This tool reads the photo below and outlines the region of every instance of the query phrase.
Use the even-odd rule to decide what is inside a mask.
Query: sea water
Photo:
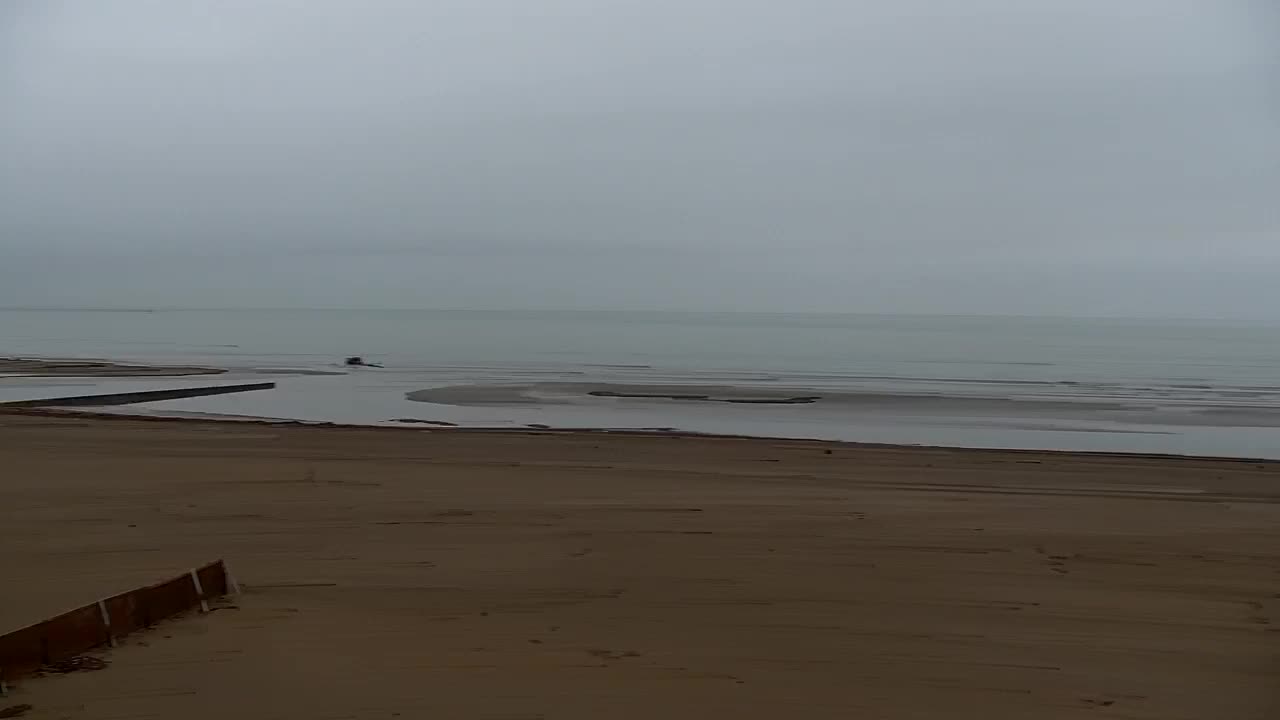
[[[903,443],[1280,457],[1280,324],[1212,321],[830,314],[582,311],[340,310],[151,310],[147,311],[3,310],[0,314],[0,357],[86,358],[227,368],[227,376],[174,379],[0,379],[0,400],[221,383],[268,375],[279,384],[275,391],[161,402],[117,408],[126,412],[272,418],[393,425],[411,419],[496,427],[672,428],[686,431]],[[736,404],[595,397],[577,391],[618,385],[661,388],[686,385],[762,389],[825,398],[806,405]],[[502,386],[519,390],[520,401],[449,405],[409,401],[408,392],[460,385]],[[345,368],[342,359],[353,354],[385,368]]]

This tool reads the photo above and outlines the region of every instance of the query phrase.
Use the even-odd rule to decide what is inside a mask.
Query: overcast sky
[[[3,0],[0,4],[0,305],[211,307],[227,306],[635,308],[1280,317],[1280,14],[1269,0],[138,0]]]

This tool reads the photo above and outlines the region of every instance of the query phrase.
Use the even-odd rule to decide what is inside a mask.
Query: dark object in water
[[[369,363],[359,356],[350,356],[345,359],[344,364],[349,367],[367,367],[382,368],[382,364]]]
[[[765,398],[737,397],[715,397],[699,394],[679,394],[657,393],[625,392],[602,390],[596,390],[587,392],[588,395],[598,397],[652,399],[687,401],[719,402],[737,404],[809,404],[822,400],[821,396],[808,396]]]

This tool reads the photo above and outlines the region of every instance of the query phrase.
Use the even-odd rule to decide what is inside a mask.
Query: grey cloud
[[[1249,0],[877,2],[744,0],[339,2],[123,1],[108,4],[77,2],[8,3],[0,9],[0,298],[0,304],[302,305],[419,306],[657,307],[992,312],[1017,305],[1052,312],[1155,312],[1193,297],[1206,314],[1253,313],[1268,290],[1241,292],[1241,279],[1280,269],[1280,109],[1275,8]],[[69,281],[32,282],[40,272]]]

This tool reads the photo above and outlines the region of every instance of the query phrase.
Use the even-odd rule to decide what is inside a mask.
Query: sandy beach
[[[802,441],[651,435],[365,429],[0,414],[0,566],[5,570],[0,632],[224,557],[246,588],[229,609],[170,621],[105,653],[106,670],[23,681],[0,705],[30,704],[29,718],[704,718],[1276,718],[1280,709],[1280,464],[1246,461],[859,446]]]

